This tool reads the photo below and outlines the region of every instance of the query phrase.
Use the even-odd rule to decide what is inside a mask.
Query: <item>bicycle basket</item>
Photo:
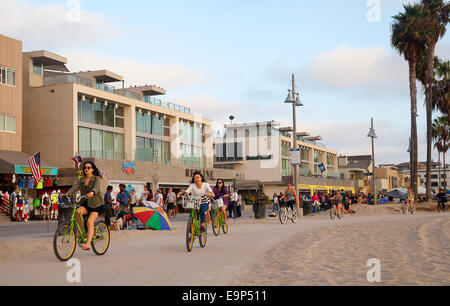
[[[199,198],[187,197],[183,197],[182,200],[182,207],[185,209],[199,209],[200,205],[200,200]]]
[[[76,208],[76,204],[69,198],[63,198],[59,204],[58,207],[62,209]]]
[[[212,210],[215,210],[220,208],[224,206],[223,200],[224,199],[220,198],[216,200],[213,200],[212,205]]]

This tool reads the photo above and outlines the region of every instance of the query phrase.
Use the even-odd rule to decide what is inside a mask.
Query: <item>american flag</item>
[[[40,156],[40,152],[37,153],[29,158],[28,160],[29,166],[30,164],[31,171],[36,182],[38,182],[40,181],[42,177],[41,175]]]

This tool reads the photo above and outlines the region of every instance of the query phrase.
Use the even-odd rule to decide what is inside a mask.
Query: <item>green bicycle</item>
[[[228,224],[225,223],[225,217],[223,214],[222,210],[217,201],[213,201],[212,208],[213,212],[214,212],[213,216],[212,225],[213,233],[217,236],[219,236],[220,232],[220,227],[222,227],[222,230],[224,234],[228,234]]]
[[[187,209],[191,209],[190,217],[187,222],[186,235],[186,243],[187,251],[190,252],[192,251],[194,240],[198,238],[200,246],[203,248],[206,246],[207,238],[207,228],[203,231],[201,231],[200,209],[201,201],[201,197],[195,197],[188,195],[183,197],[183,208]]]
[[[73,255],[75,251],[77,242],[80,247],[86,243],[88,235],[84,225],[83,216],[76,210],[81,202],[88,198],[83,196],[73,204],[67,196],[64,200],[64,205],[69,205],[73,210],[70,220],[61,224],[57,229],[54,235],[53,244],[54,253],[60,261],[68,261]],[[94,235],[91,244],[93,250],[96,255],[104,255],[108,249],[110,242],[110,232],[108,227],[104,221],[97,221],[94,226]],[[81,226],[77,220],[80,220]]]

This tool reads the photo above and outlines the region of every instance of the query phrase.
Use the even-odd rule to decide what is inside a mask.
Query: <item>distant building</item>
[[[292,145],[292,127],[281,127],[277,121],[262,121],[264,122],[238,123],[225,125],[225,136],[214,139],[214,168],[221,168],[234,169],[243,174],[246,182],[237,182],[237,186],[242,190],[256,189],[259,185],[263,185],[266,195],[272,195],[284,190],[288,183],[293,183],[290,153]],[[321,136],[312,137],[306,132],[297,132],[297,142],[300,153],[301,165],[299,169],[298,187],[302,193],[310,194],[317,190],[328,192],[333,189],[345,189],[352,191],[351,181],[340,179],[338,167],[337,152],[328,148],[318,141],[322,140]]]

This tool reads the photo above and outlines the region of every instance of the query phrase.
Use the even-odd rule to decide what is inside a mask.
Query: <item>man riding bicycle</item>
[[[287,205],[290,207],[293,212],[294,210],[294,204],[296,204],[296,209],[298,206],[298,201],[295,189],[293,188],[291,184],[288,184],[288,186],[283,195],[282,199],[286,201]]]
[[[443,211],[445,211],[445,203],[447,202],[447,198],[446,194],[443,189],[440,189],[438,194],[436,195],[436,199],[438,203],[438,204],[442,204]]]

